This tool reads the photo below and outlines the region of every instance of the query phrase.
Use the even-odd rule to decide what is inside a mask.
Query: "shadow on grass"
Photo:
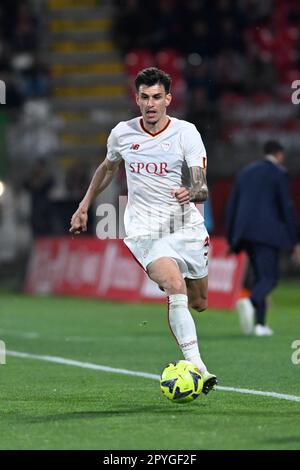
[[[298,436],[287,436],[269,439],[262,441],[265,444],[279,444],[277,445],[284,444],[290,444],[294,443],[299,445],[294,449],[300,449],[300,435],[296,435]]]
[[[102,419],[120,417],[128,418],[129,417],[140,417],[144,414],[149,416],[153,415],[162,414],[166,417],[168,416],[173,419],[176,417],[188,417],[196,415],[210,417],[217,419],[221,417],[227,417],[232,419],[245,417],[246,418],[256,417],[268,419],[277,418],[294,418],[300,415],[300,410],[298,413],[294,411],[289,412],[269,411],[253,411],[249,410],[231,411],[220,411],[207,409],[205,404],[200,407],[196,407],[191,404],[183,406],[178,404],[167,408],[163,405],[160,407],[147,406],[135,408],[109,410],[105,411],[100,410],[88,411],[78,411],[54,414],[36,417],[28,416],[14,416],[20,422],[33,424],[58,421],[78,420],[91,419]],[[294,438],[300,445],[300,438]]]

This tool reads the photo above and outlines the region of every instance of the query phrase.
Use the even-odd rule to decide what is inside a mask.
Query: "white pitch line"
[[[158,375],[142,372],[123,369],[113,368],[106,366],[85,362],[53,356],[43,355],[39,355],[21,352],[15,351],[6,351],[6,355],[28,359],[34,359],[49,362],[65,365],[73,366],[82,368],[87,369],[97,370],[106,372],[115,373],[126,375],[129,375],[158,380],[161,377]]]
[[[143,372],[124,369],[114,368],[107,366],[86,362],[46,355],[38,355],[29,353],[14,351],[6,351],[6,355],[26,359],[33,359],[64,365],[73,366],[88,369],[133,376],[147,378],[156,380],[160,379],[160,375]],[[300,396],[291,395],[274,392],[263,391],[248,389],[221,386],[217,386],[217,390],[220,391],[232,392],[244,394],[248,394],[274,398],[296,402],[300,402]]]
[[[218,390],[222,391],[226,391],[239,393],[244,394],[249,394],[268,397],[276,398],[291,401],[300,402],[300,396],[296,396],[287,394],[283,394],[275,392],[260,391],[256,390],[248,389],[236,388],[232,387],[218,386]]]

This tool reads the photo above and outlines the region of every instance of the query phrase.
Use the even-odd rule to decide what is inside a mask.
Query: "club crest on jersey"
[[[165,141],[161,143],[161,145],[162,149],[166,152],[170,149],[170,145],[171,145],[169,141]]]
[[[132,144],[130,148],[131,150],[135,150],[136,151],[140,148],[140,144]]]

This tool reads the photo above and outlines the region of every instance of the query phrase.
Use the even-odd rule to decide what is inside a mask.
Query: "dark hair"
[[[265,156],[266,155],[273,155],[284,150],[284,147],[278,141],[274,140],[269,140],[264,144],[264,148],[263,148]]]
[[[150,67],[142,70],[138,73],[135,79],[135,87],[138,92],[141,85],[145,85],[149,87],[154,85],[158,83],[163,85],[167,94],[170,92],[171,84],[171,78],[168,74],[161,70],[155,67]]]

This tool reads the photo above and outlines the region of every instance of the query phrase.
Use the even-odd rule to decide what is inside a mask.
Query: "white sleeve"
[[[114,129],[112,129],[107,141],[107,153],[106,157],[109,161],[116,162],[121,161],[122,157],[121,153],[119,152],[118,137]]]
[[[206,151],[200,134],[194,125],[192,124],[185,129],[184,128],[182,139],[183,137],[183,145],[184,157],[187,163],[188,167],[197,166],[202,168],[206,168],[207,164],[207,160]]]

